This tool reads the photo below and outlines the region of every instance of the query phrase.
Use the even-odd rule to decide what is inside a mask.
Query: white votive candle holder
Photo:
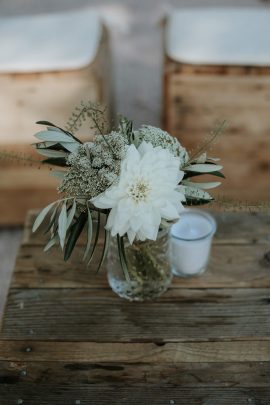
[[[202,273],[206,270],[210,254],[212,239],[217,227],[215,219],[209,214],[201,210],[195,209],[186,209],[181,215],[179,221],[172,226],[170,236],[170,254],[173,273],[175,276],[184,277],[189,277],[198,275]]]

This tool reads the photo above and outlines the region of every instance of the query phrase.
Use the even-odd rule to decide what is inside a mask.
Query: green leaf
[[[53,166],[67,167],[66,159],[64,158],[49,158],[44,160],[43,159],[42,164],[55,165]]]
[[[186,198],[190,198],[199,200],[203,200],[210,201],[213,199],[211,195],[205,191],[202,190],[194,187],[191,187],[183,185],[184,189],[184,193],[186,197]]]
[[[46,252],[54,246],[59,240],[59,236],[57,235],[55,235],[46,245],[44,249],[44,252]]]
[[[64,202],[58,219],[58,233],[60,240],[60,245],[63,251],[64,247],[67,229],[67,211],[66,202]]]
[[[67,261],[70,257],[74,248],[75,245],[83,229],[87,219],[87,214],[83,212],[82,212],[74,224],[71,226],[70,231],[69,237],[66,244],[64,256],[64,260]]]
[[[61,144],[64,148],[70,152],[76,152],[78,150],[79,144],[74,142],[73,143],[69,142],[61,142]]]
[[[100,212],[98,212],[98,216],[96,229],[95,238],[91,252],[90,257],[88,261],[87,265],[88,267],[91,262],[94,255],[97,244],[99,238],[100,226]]]
[[[187,179],[198,176],[205,175],[205,173],[191,172],[187,172],[186,174],[185,172],[184,179]],[[217,176],[218,177],[222,178],[226,179],[225,178],[224,174],[218,171],[214,172],[209,173],[209,175]]]
[[[44,148],[43,144],[44,145],[50,145],[46,148],[48,149],[58,151],[62,151],[67,153],[70,152],[66,149],[64,147],[61,143],[57,142],[41,142],[43,143],[38,143],[34,144],[40,149],[40,148]]]
[[[66,132],[61,129],[61,128],[53,126],[54,127],[50,126],[47,126],[47,130],[49,131],[53,131]]]
[[[207,164],[208,162],[213,163],[214,161],[214,163],[219,161],[222,159],[218,158],[212,157],[207,157],[206,162]]]
[[[54,224],[56,220],[56,214],[58,209],[58,205],[60,204],[57,203],[51,215],[50,220],[48,226],[45,231],[44,234],[48,233],[50,231]],[[54,236],[54,235],[55,234],[51,235]]]
[[[81,144],[83,143],[71,133],[56,125],[50,122],[45,120],[40,120],[42,121],[37,121],[36,124],[44,125],[52,127],[68,135],[75,141]],[[51,128],[47,130],[54,131]]]
[[[49,141],[45,142],[33,143],[32,146],[33,146],[37,149],[46,149],[51,147],[57,145],[57,142]],[[56,148],[51,148],[54,149]]]
[[[107,256],[108,251],[110,243],[110,238],[111,234],[110,231],[105,230],[105,238],[103,248],[103,250],[101,255],[101,259],[97,269],[97,273],[99,271],[103,264],[105,259]]]
[[[56,142],[63,143],[61,142],[71,143],[75,143],[75,142],[71,136],[70,136],[65,133],[57,131],[52,131],[45,130],[47,131],[41,131],[35,134],[34,136],[38,139],[42,141],[47,141]]]
[[[208,204],[213,201],[215,200],[211,199],[213,200],[207,200],[195,198],[189,197],[187,198],[186,199],[186,200],[184,204],[186,206],[199,206]]]
[[[207,158],[207,153],[205,152],[203,153],[199,156],[196,158],[196,163],[199,164],[205,163]]]
[[[67,172],[66,171],[62,171],[52,170],[50,174],[54,177],[58,178],[59,180],[63,180],[64,177]]]
[[[49,126],[50,126],[61,129],[62,128],[60,128],[52,123],[48,121],[44,120],[39,120],[41,121],[37,121],[36,124],[44,125]]]
[[[69,154],[63,151],[57,151],[50,149],[37,148],[36,151],[41,155],[54,158],[64,157],[65,159],[68,155]]]
[[[218,171],[214,171],[216,172],[210,172],[212,173],[210,174],[218,177],[226,179],[224,178],[226,178],[224,174]]]
[[[39,227],[51,209],[56,203],[57,202],[54,202],[50,204],[43,209],[42,210],[37,217],[33,225],[32,232],[35,232]]]
[[[220,165],[211,164],[209,163],[207,164],[193,164],[188,166],[183,169],[186,171],[196,172],[203,173],[209,173],[221,170],[224,167]]]
[[[182,183],[185,186],[196,188],[203,189],[212,189],[219,186],[222,183],[220,182],[208,182],[204,183],[190,182],[186,180],[183,180]]]
[[[67,229],[69,228],[73,220],[74,216],[76,212],[76,208],[77,206],[75,198],[72,206],[72,207],[69,212],[67,220]]]
[[[87,257],[90,250],[92,239],[92,232],[93,228],[91,212],[89,208],[90,207],[87,207],[88,213],[88,220],[87,237],[87,243],[83,258],[83,261],[85,261]]]
[[[130,282],[130,279],[128,270],[127,259],[126,259],[124,243],[123,237],[120,237],[118,233],[117,235],[118,252],[121,266],[126,279],[126,281]]]

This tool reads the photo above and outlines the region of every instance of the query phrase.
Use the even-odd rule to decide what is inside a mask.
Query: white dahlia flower
[[[184,208],[181,201],[185,201],[185,197],[178,183],[183,179],[184,172],[179,170],[179,158],[174,156],[167,150],[160,147],[153,147],[150,143],[142,142],[138,149],[133,145],[128,146],[126,156],[122,162],[119,179],[118,183],[111,186],[104,192],[90,201],[98,208],[105,209],[111,209],[106,226],[106,229],[111,231],[112,236],[128,234],[127,235],[131,245],[135,239],[143,241],[147,239],[156,240],[161,220],[164,219],[169,221],[177,219]]]

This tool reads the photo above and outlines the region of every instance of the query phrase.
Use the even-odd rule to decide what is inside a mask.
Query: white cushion
[[[90,9],[83,9],[78,11],[40,15],[32,15],[0,18],[0,72],[39,72],[78,69],[86,66],[94,60],[97,51],[102,29],[99,15]]]
[[[270,10],[265,8],[240,8],[236,9],[230,8],[192,8],[173,11],[169,17],[166,32],[166,52],[168,56],[174,60],[184,63],[190,64],[237,65],[255,65],[259,66],[270,65]]]

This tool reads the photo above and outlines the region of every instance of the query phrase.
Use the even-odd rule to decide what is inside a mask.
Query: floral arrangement
[[[178,140],[163,130],[147,125],[135,130],[131,121],[123,117],[119,118],[119,123],[115,130],[110,131],[106,128],[105,111],[99,106],[88,103],[75,110],[65,129],[44,120],[37,123],[48,127],[34,136],[39,140],[34,146],[39,154],[46,158],[42,162],[59,168],[51,172],[61,180],[58,189],[61,198],[45,207],[37,217],[32,230],[37,230],[46,217],[49,217],[46,231],[49,240],[44,250],[49,250],[54,244],[59,244],[64,252],[64,259],[68,260],[84,228],[87,232],[87,240],[83,259],[87,265],[91,262],[102,231],[104,233],[102,253],[99,261],[98,270],[102,265],[107,254],[111,235],[116,238],[120,262],[123,270],[128,278],[128,269],[125,252],[125,239],[131,245],[136,241],[155,241],[161,229],[165,228],[180,217],[185,205],[193,205],[209,203],[213,199],[207,190],[221,185],[218,181],[203,183],[194,181],[193,177],[208,174],[224,178],[221,172],[222,166],[216,163],[218,159],[208,157],[206,151],[210,145],[222,131],[224,123],[220,125],[202,145],[193,153],[188,153]],[[93,140],[83,143],[74,135],[84,121],[89,119]]]

